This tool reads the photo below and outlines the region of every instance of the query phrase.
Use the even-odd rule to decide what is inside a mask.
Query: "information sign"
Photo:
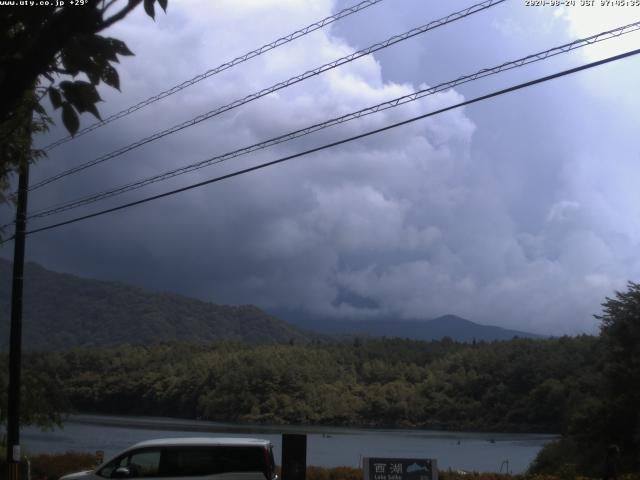
[[[436,459],[420,459],[398,458],[380,458],[364,457],[364,480],[438,480],[437,462]]]

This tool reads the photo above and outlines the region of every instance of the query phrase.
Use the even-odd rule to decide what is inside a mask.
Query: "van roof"
[[[149,447],[154,446],[261,446],[266,447],[271,445],[270,441],[262,439],[248,438],[222,437],[215,438],[209,437],[191,437],[187,438],[166,438],[149,440],[138,443],[129,448]]]

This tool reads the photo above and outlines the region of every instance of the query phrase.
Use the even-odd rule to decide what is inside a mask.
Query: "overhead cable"
[[[134,112],[187,88],[201,81],[281,46],[291,42],[341,19],[351,15],[383,1],[384,0],[366,0],[346,8],[335,14],[313,23],[296,31],[237,57],[233,59],[155,95],[88,126],[80,130],[74,135],[68,135],[44,147],[44,151],[49,151],[59,146],[114,121],[129,115]]]
[[[268,167],[347,143],[367,137],[424,119],[441,113],[529,87],[595,67],[639,54],[640,48],[631,51],[579,66],[550,75],[542,77],[465,101],[421,115],[358,135],[310,149],[301,152],[210,179],[187,186],[100,211],[30,230],[25,234],[33,234],[114,212],[197,188]]]
[[[30,192],[43,186],[96,165],[117,157],[146,144],[200,123],[208,119],[310,78],[400,42],[487,9],[507,0],[486,0],[462,10],[450,14],[442,18],[390,38],[301,74],[262,90],[200,115],[192,119],[151,135],[129,145],[67,170],[36,183],[30,187]]]
[[[482,69],[474,73],[399,97],[344,115],[248,146],[159,174],[108,190],[69,201],[29,214],[28,219],[41,218],[83,206],[155,183],[213,165],[301,137],[305,136],[320,130],[405,104],[475,80],[546,59],[567,52],[626,34],[640,29],[640,21],[585,38],[576,40],[572,42],[536,53],[489,68]]]

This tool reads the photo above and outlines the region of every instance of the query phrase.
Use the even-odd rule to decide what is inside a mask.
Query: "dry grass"
[[[31,476],[32,480],[56,480],[62,476],[71,473],[83,470],[87,470],[96,466],[96,456],[86,453],[69,451],[63,454],[42,454],[34,456],[30,458],[31,466]]]
[[[363,480],[363,474],[362,469],[350,467],[344,467],[326,468],[314,466],[309,466],[307,469],[306,480]]]

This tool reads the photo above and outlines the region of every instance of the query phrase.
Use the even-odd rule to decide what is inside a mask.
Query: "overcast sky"
[[[640,115],[640,58],[635,57],[439,115],[372,137],[178,195],[28,237],[27,258],[53,270],[183,294],[218,303],[254,303],[270,311],[295,310],[309,315],[349,319],[384,317],[427,319],[451,312],[477,322],[547,334],[596,333],[601,301],[631,280],[640,281]],[[640,7],[528,7],[520,0],[511,1],[411,39],[261,99],[34,192],[29,199],[34,210],[185,165],[436,84],[639,19]],[[104,117],[356,2],[324,0],[170,0],[168,11],[152,21],[140,9],[107,33],[124,40],[137,56],[123,58],[119,68],[122,92],[102,87]],[[32,169],[32,183],[371,44],[473,4],[468,1],[385,0],[378,5],[211,78],[123,119],[56,149]],[[80,209],[31,223],[35,227],[189,184],[383,126],[524,81],[637,47],[640,35],[633,34],[492,77],[300,139]],[[57,139],[65,133],[57,126],[40,144]],[[12,215],[6,206],[0,213],[4,224]],[[0,254],[10,258],[13,249],[8,244]],[[83,126],[94,121],[85,113]]]

